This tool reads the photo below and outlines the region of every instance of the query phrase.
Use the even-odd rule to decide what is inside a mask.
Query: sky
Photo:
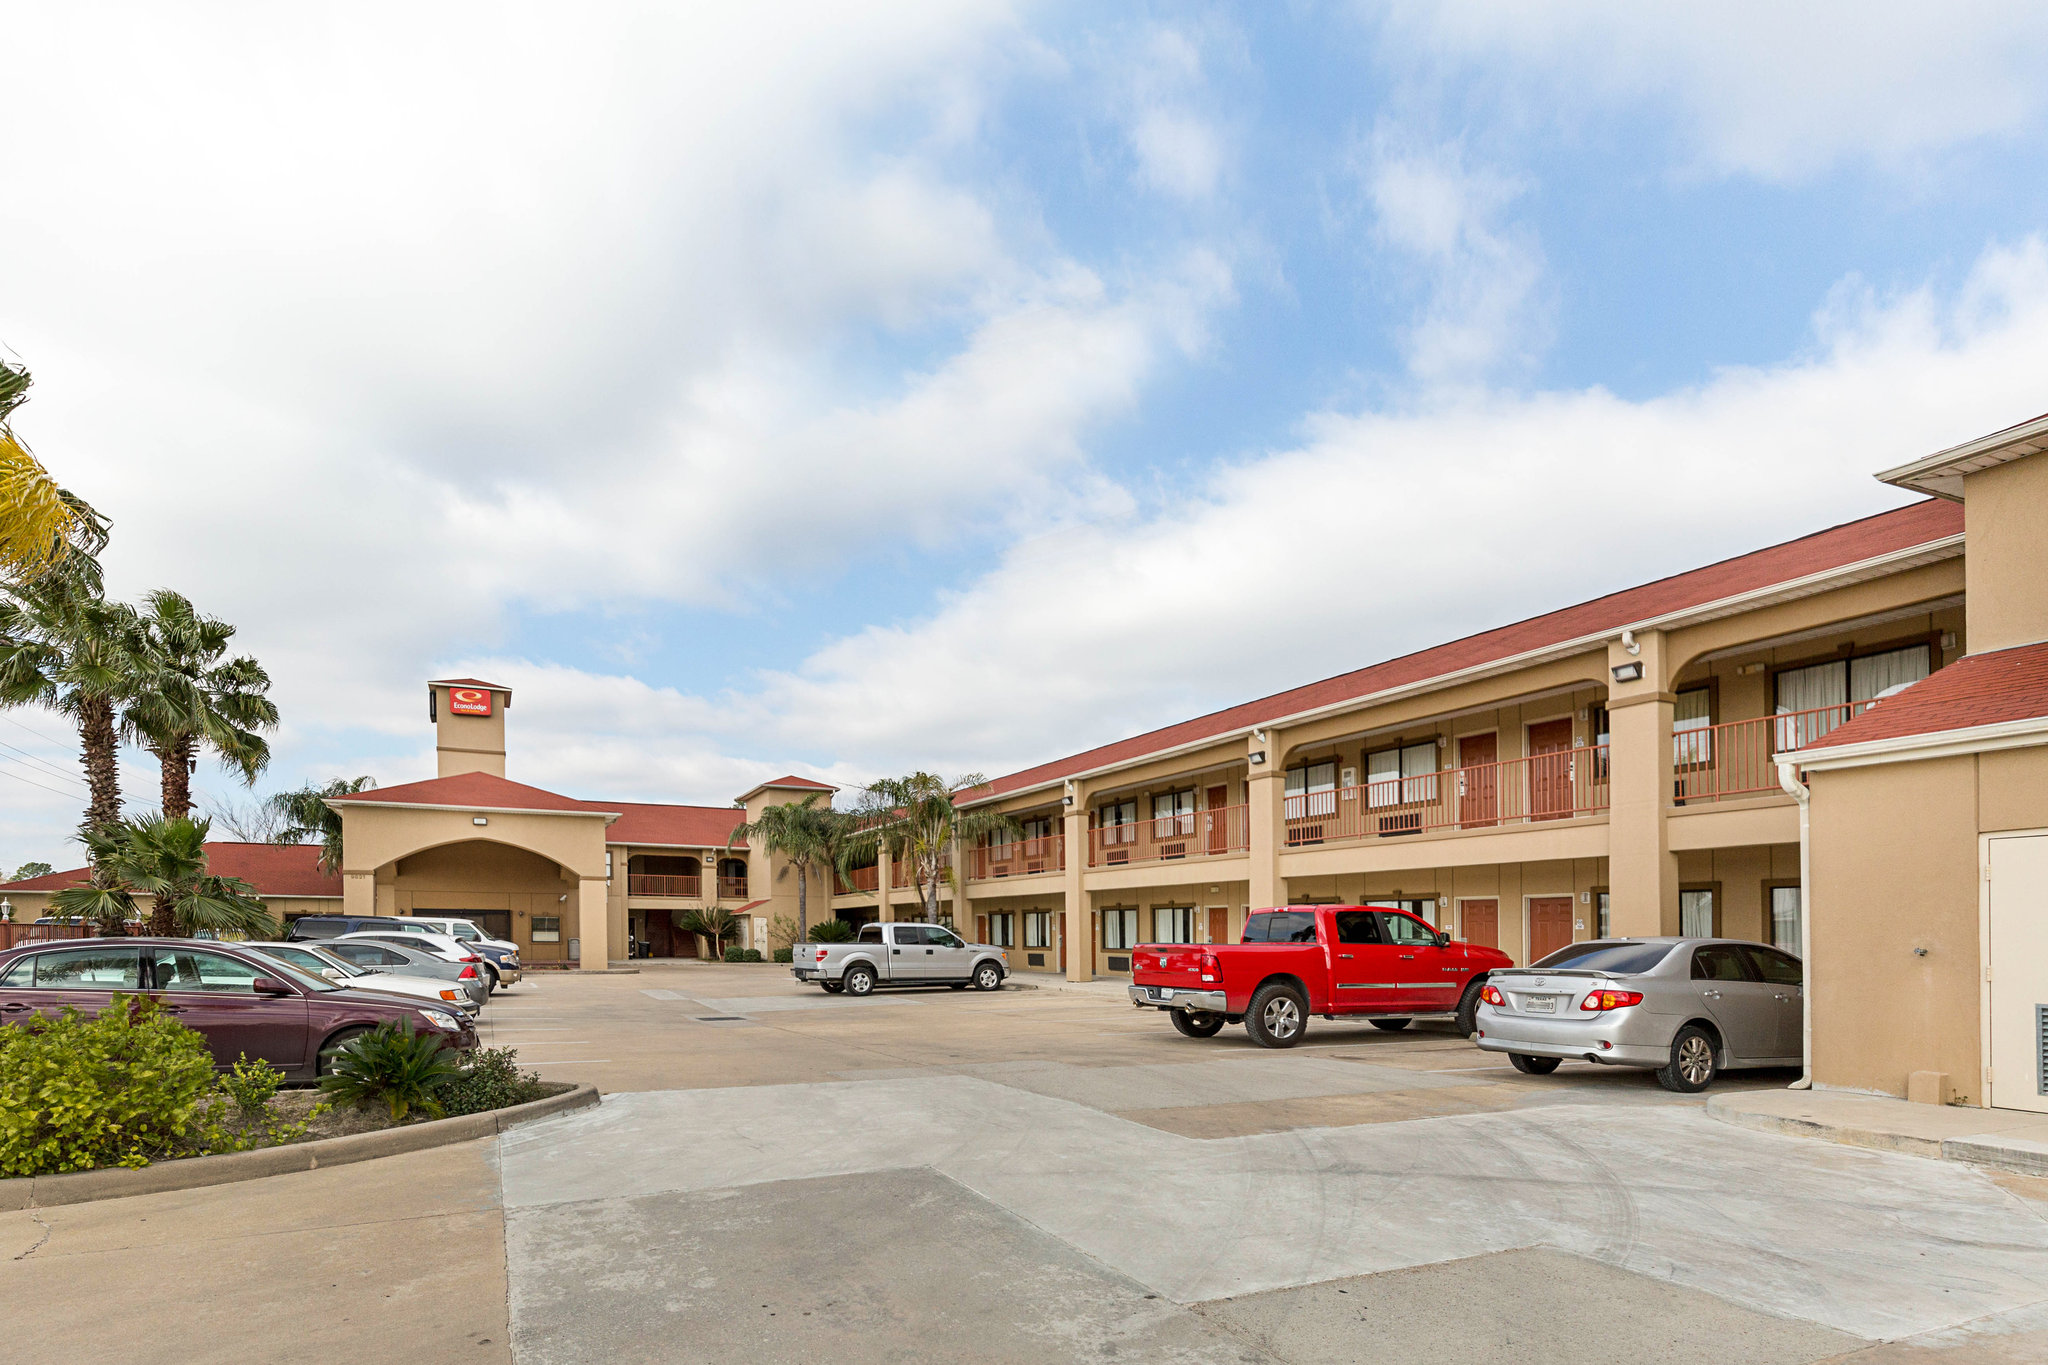
[[[999,773],[1902,504],[1872,472],[2048,410],[2048,8],[2018,3],[1310,3],[1246,5],[760,0],[741,6],[6,4],[0,49],[0,343],[37,378],[15,427],[60,478],[113,518],[110,592],[174,587],[229,621],[271,674],[283,719],[254,790],[208,764],[197,785],[216,804],[359,773],[388,785],[434,774],[424,680],[470,674],[512,686],[509,776],[579,796],[717,804],[786,771],[852,786],[891,772]],[[0,711],[0,864],[78,862],[76,744],[57,715]],[[143,754],[123,764],[132,808],[153,804],[157,778]]]

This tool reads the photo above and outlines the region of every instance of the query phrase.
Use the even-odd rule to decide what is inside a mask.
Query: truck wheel
[[[1524,1055],[1520,1054],[1510,1054],[1510,1060],[1515,1069],[1524,1074],[1535,1075],[1547,1075],[1555,1071],[1559,1064],[1559,1058]]]
[[[844,973],[843,982],[844,992],[851,996],[864,997],[871,994],[875,986],[875,976],[872,969],[864,965],[857,965],[850,968]]]
[[[1282,983],[1270,983],[1260,987],[1253,996],[1245,1018],[1246,1028],[1254,1042],[1266,1048],[1286,1048],[1294,1046],[1305,1033],[1308,1015],[1307,1003],[1296,988]]]
[[[1370,1020],[1371,1024],[1378,1029],[1391,1032],[1398,1031],[1407,1027],[1411,1021],[1409,1018],[1375,1018]]]
[[[842,982],[821,981],[820,984],[823,990],[827,993],[835,994],[840,993],[844,990],[844,986]]]
[[[1000,989],[1003,983],[1003,976],[1000,968],[991,962],[983,962],[974,972],[973,983],[978,990],[989,991]]]
[[[1665,1089],[1680,1093],[1697,1093],[1707,1088],[1718,1075],[1718,1050],[1713,1037],[1698,1025],[1688,1024],[1679,1030],[1673,1041],[1670,1061],[1654,1073],[1659,1084]]]
[[[1469,1039],[1476,1030],[1476,1014],[1484,984],[1482,980],[1475,979],[1466,988],[1457,1007],[1455,1018],[1455,1026],[1459,1035]]]
[[[1180,1033],[1191,1038],[1207,1038],[1215,1036],[1224,1026],[1223,1016],[1212,1013],[1180,1010],[1175,1009],[1167,1011],[1172,1017],[1173,1024]]]

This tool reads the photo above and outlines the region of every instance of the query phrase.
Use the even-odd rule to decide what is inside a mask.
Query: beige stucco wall
[[[512,915],[512,939],[519,945],[523,959],[538,962],[567,960],[570,941],[581,937],[577,879],[547,857],[500,843],[474,841],[434,848],[402,859],[379,873],[380,888],[388,888],[393,914],[455,914],[465,910],[506,910]],[[535,944],[531,935],[532,916],[558,916],[562,922],[559,942]]]
[[[1960,1096],[1975,1097],[1981,1073],[1977,759],[1965,756],[1811,773],[1809,894],[1814,1077],[1818,1084],[1904,1096],[1909,1072],[1947,1072]]]
[[[452,713],[448,696],[450,687],[432,687],[436,730],[437,776],[444,777],[470,772],[483,772],[500,777],[506,777],[506,712],[510,699],[510,693],[499,689],[492,692],[492,714],[486,718]]]
[[[2048,459],[2033,456],[1967,476],[1964,483],[1967,556],[1968,608],[1973,652],[1985,652],[2048,639],[2048,536],[2042,533],[2048,522]]]

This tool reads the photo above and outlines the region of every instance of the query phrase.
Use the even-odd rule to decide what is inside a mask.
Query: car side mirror
[[[293,994],[292,988],[281,980],[268,977],[256,977],[250,985],[255,994],[268,997],[283,997]]]
[[[1452,942],[1451,935],[1447,932],[1443,931],[1439,931],[1436,936],[1436,946],[1441,947],[1448,947]]]

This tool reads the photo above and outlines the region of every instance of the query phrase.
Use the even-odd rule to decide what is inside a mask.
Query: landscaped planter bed
[[[493,1136],[511,1126],[600,1103],[595,1086],[554,1083],[562,1088],[547,1097],[501,1109],[439,1120],[415,1118],[395,1124],[381,1110],[336,1109],[316,1120],[305,1139],[248,1151],[162,1161],[135,1169],[111,1167],[87,1171],[0,1180],[0,1212],[46,1207],[237,1182],[355,1162]],[[272,1103],[296,1120],[320,1098],[317,1091],[294,1091],[279,1095]]]

